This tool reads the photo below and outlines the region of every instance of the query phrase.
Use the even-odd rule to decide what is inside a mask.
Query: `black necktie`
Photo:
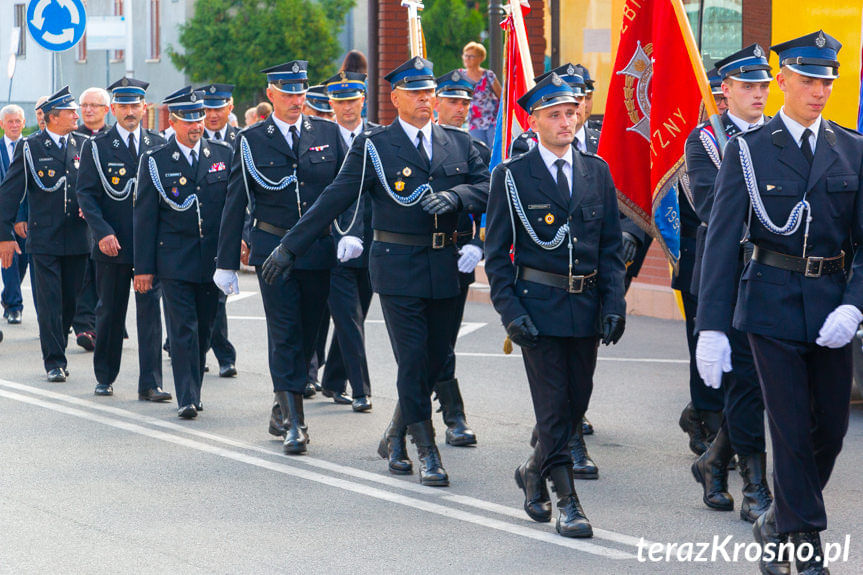
[[[216,131],[213,135],[213,139],[217,140],[221,140],[221,133],[220,131]]]
[[[128,138],[128,148],[133,157],[137,158],[138,155],[135,143],[135,137],[133,133],[129,133]]]
[[[809,137],[812,135],[812,131],[808,128],[806,128],[803,133],[800,147],[801,151],[808,162],[811,166],[813,162],[814,156],[813,150],[812,150]]]
[[[564,166],[566,165],[566,161],[562,159],[558,159],[554,163],[557,167],[557,185],[559,192],[566,203],[568,203],[571,195],[571,191],[568,180],[564,171]]]
[[[427,166],[430,162],[428,155],[424,146],[424,134],[421,130],[418,133],[418,140],[417,149],[421,157]]]
[[[299,157],[298,151],[298,147],[299,135],[296,126],[291,125],[289,129],[291,136],[291,143],[290,147],[296,157]]]
[[[190,153],[191,161],[191,165],[193,172],[196,171],[197,165],[197,155],[195,150],[193,148]]]
[[[62,152],[65,148],[65,146],[66,142],[65,137],[60,137],[59,140],[59,148]]]

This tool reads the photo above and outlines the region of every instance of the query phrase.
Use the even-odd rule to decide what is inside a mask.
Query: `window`
[[[113,16],[124,16],[124,0],[114,0],[113,5]],[[124,50],[114,50],[113,59],[115,61],[120,61],[124,60],[125,52]]]
[[[149,30],[148,47],[148,55],[149,60],[159,60],[161,55],[160,48],[161,35],[160,32],[160,0],[150,0],[149,5],[149,11],[148,26]]]
[[[26,15],[26,5],[22,3],[13,5],[14,15],[14,27],[16,27],[20,30],[20,34],[16,54],[18,57],[23,58],[26,56],[26,36],[27,32]]]
[[[742,0],[686,0],[684,4],[695,36],[707,68],[712,67],[712,63],[721,59],[742,48]]]

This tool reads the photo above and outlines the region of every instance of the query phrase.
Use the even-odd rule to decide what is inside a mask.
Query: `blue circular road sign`
[[[81,0],[30,0],[27,11],[27,25],[32,38],[39,44],[48,50],[58,52],[68,50],[77,44],[84,35],[86,27],[86,10]]]

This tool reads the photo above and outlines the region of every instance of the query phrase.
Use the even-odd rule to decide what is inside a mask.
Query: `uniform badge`
[[[171,189],[171,193],[174,197],[178,197],[179,195],[179,191],[177,187],[172,187]]]
[[[268,126],[266,131],[268,135],[272,135],[274,132],[274,127],[272,124]]]
[[[453,72],[451,78],[453,82],[459,82],[461,78],[460,74],[458,71],[454,71],[456,72]]]
[[[554,76],[553,75],[552,80],[553,85],[558,86],[562,86],[562,81],[558,76]]]
[[[40,178],[44,177],[44,173],[41,169],[39,172],[38,170],[38,175]]]
[[[76,170],[79,169],[80,162],[77,158],[73,161],[73,165]]]
[[[118,148],[120,143],[118,139],[114,139],[112,142],[112,145],[115,149]]]
[[[423,63],[421,59],[417,57],[416,59],[415,57],[414,65],[415,69],[420,70],[424,69],[423,68]]]
[[[55,173],[56,172],[52,169],[49,169],[48,172],[48,177],[54,177]]]
[[[406,177],[410,177],[412,173],[412,171],[409,167],[405,167],[402,171],[402,174]]]
[[[181,176],[178,181],[180,185],[186,185],[187,181],[187,179],[183,176]]]
[[[74,146],[75,144],[76,146],[76,142],[74,138],[74,137],[70,137],[69,139],[69,143]]]
[[[214,94],[216,92],[216,88],[215,86],[211,86],[210,88],[210,92]]]
[[[292,67],[292,72],[294,73],[298,73],[299,71],[299,65],[296,63],[294,63]]]
[[[208,173],[214,173],[227,170],[226,166],[224,162],[217,162],[213,164],[212,164],[208,170]]]
[[[205,157],[208,157],[212,154],[211,153],[209,148],[204,148],[203,151],[203,153]]]
[[[762,50],[760,46],[756,45],[754,50],[753,53],[756,58],[760,58],[764,55]]]
[[[120,181],[120,178],[116,176],[115,176],[111,178],[111,183],[114,185],[118,185]]]
[[[571,76],[574,75],[575,75],[575,71],[574,67],[570,64],[567,69],[567,74]]]
[[[195,93],[193,92],[192,92],[189,99],[190,99],[191,102],[195,102],[197,101],[197,97]]]
[[[303,125],[303,129],[306,130],[311,130],[311,125],[308,119],[305,119]]]
[[[150,139],[146,136],[144,136],[143,141],[145,145],[150,145]]]
[[[118,174],[121,176],[123,176],[126,174],[126,170],[125,167],[123,167],[118,170]]]
[[[544,219],[545,223],[550,225],[554,223],[555,219],[554,215],[551,213],[547,213],[544,217]]]
[[[401,180],[397,180],[394,184],[395,190],[399,192],[403,191],[405,187],[405,182]]]
[[[175,151],[171,156],[174,161],[175,161],[179,160],[180,154],[178,151]]]
[[[52,147],[52,142],[50,138],[48,138],[44,141],[44,145],[47,149],[48,148]]]
[[[121,85],[125,87],[129,85],[129,83],[128,78],[124,77],[121,82]]]
[[[823,31],[820,31],[818,36],[816,37],[815,42],[816,46],[819,48],[823,48],[826,44],[826,39],[823,33]]]

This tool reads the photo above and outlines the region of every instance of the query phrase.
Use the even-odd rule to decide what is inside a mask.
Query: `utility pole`
[[[502,31],[500,24],[504,16],[504,11],[500,0],[489,0],[488,14],[489,18],[489,54],[490,52],[489,66],[498,78],[502,78],[503,69],[502,38]]]

